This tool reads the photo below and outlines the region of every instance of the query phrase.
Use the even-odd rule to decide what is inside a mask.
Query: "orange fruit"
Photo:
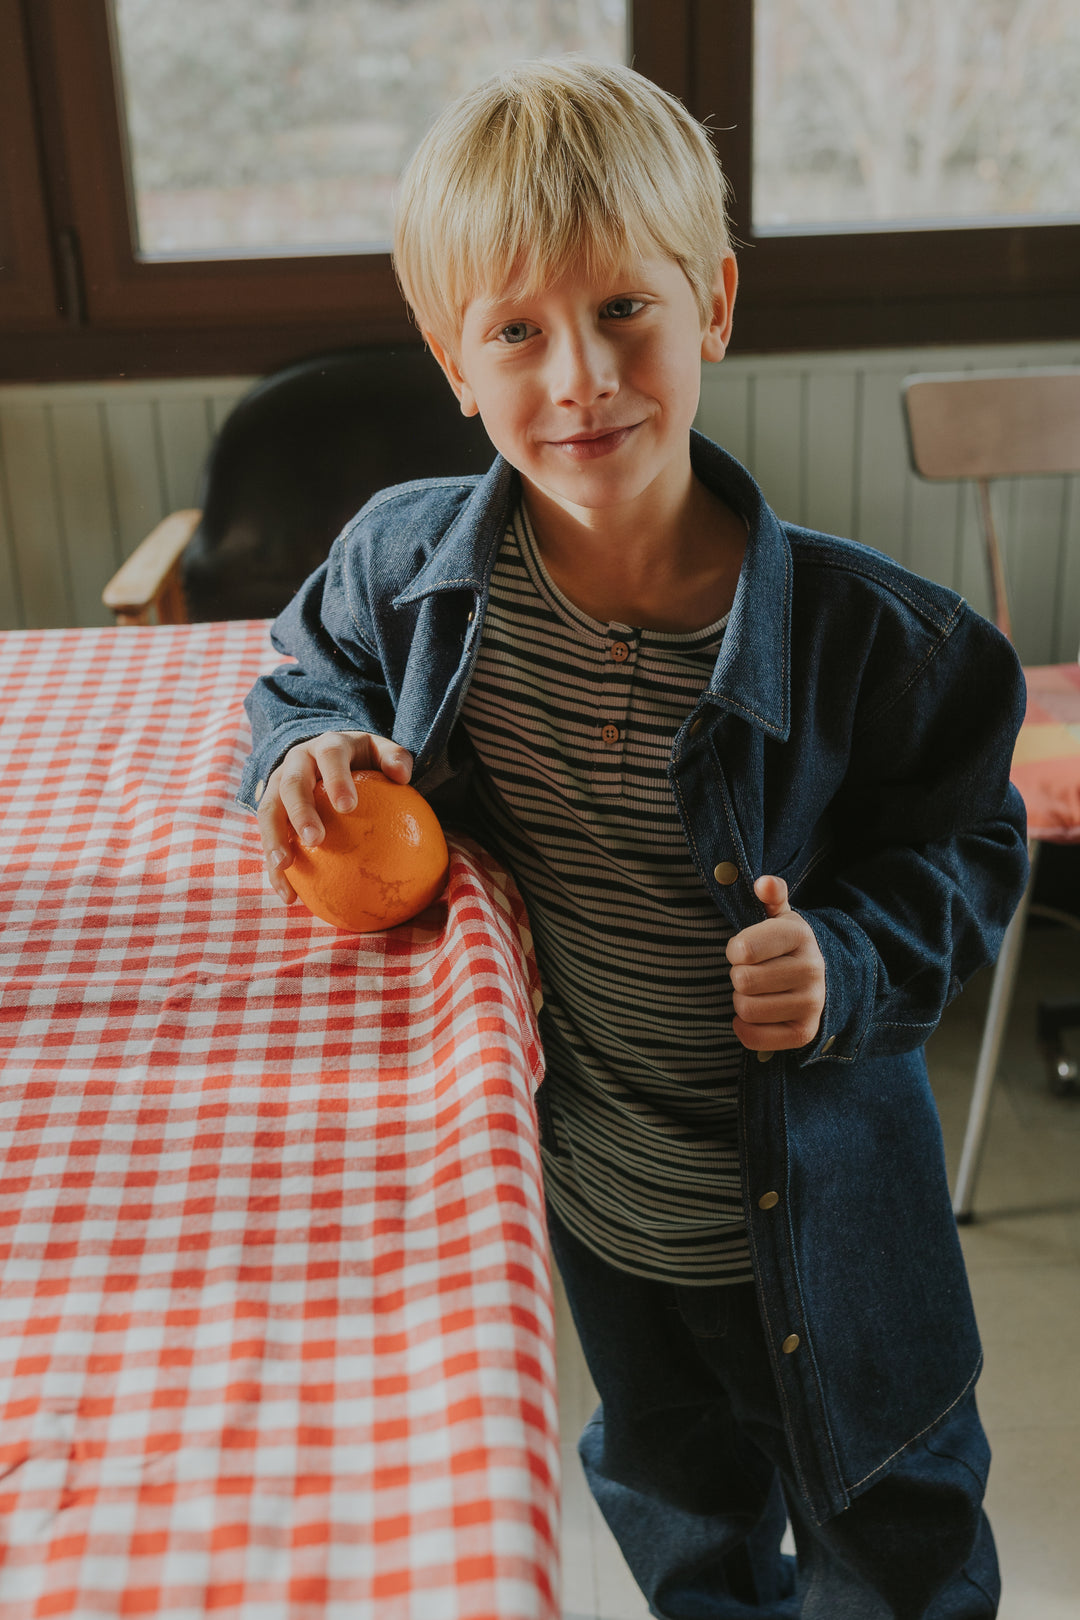
[[[284,873],[301,900],[315,916],[342,929],[364,933],[389,928],[413,918],[441,894],[448,873],[449,853],[437,815],[413,787],[392,782],[378,770],[353,770],[352,775],[358,801],[355,809],[342,813],[333,808],[321,780],[314,787],[315,806],[326,832],[321,844],[308,848],[293,833],[294,860]]]

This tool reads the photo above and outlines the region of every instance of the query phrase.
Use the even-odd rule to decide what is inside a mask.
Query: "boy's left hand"
[[[754,892],[767,908],[766,919],[737,933],[727,943],[726,952],[731,968],[734,1010],[733,1029],[740,1043],[752,1051],[796,1049],[815,1039],[825,1002],[825,963],[813,932],[803,917],[791,909],[787,899],[787,884],[780,878],[765,875],[756,880]]]

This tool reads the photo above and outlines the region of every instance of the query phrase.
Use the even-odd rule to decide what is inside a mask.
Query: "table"
[[[1026,716],[1014,750],[1011,778],[1024,797],[1028,815],[1028,838],[1051,842],[1080,842],[1080,661],[1068,664],[1028,667],[1025,672],[1027,684]]]
[[[377,935],[345,934],[272,896],[254,820],[232,802],[249,739],[241,700],[257,674],[281,662],[261,622],[16,633],[0,636],[0,882],[0,1611],[6,1620],[35,1616],[221,1615],[239,1620],[549,1620],[558,1613],[558,1459],[553,1310],[532,1092],[542,1073],[538,980],[524,908],[511,880],[475,843],[453,834],[446,903],[415,924]]]
[[[1015,745],[1010,775],[1025,801],[1031,867],[1027,888],[1007,929],[995,965],[954,1192],[953,1209],[959,1223],[969,1222],[989,1121],[991,1099],[1013,995],[1032,898],[1040,842],[1080,843],[1080,663],[1025,667],[1027,694],[1025,717]]]

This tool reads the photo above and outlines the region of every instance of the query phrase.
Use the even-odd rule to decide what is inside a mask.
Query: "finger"
[[[268,877],[273,889],[283,903],[289,906],[296,899],[296,895],[284,872],[293,859],[288,820],[275,788],[268,786],[259,805],[258,820]]]
[[[736,964],[730,968],[730,980],[733,991],[749,997],[778,994],[798,990],[805,986],[806,974],[801,954],[789,952],[757,964]]]
[[[317,779],[321,779],[330,803],[335,810],[345,813],[354,809],[357,801],[355,786],[352,776],[354,744],[349,735],[343,733],[327,732],[314,739],[306,747],[314,762],[312,793]],[[317,820],[313,797],[309,809]]]
[[[313,794],[317,774],[316,763],[310,744],[297,746],[287,754],[275,773],[268,784],[267,793],[274,786],[281,801],[289,824],[304,845],[314,848],[323,840],[325,830],[315,807]]]
[[[413,767],[413,757],[410,752],[391,740],[374,734],[362,732],[347,732],[342,734],[351,743],[351,768],[356,769],[379,769],[391,780],[406,784],[410,781]]]
[[[773,918],[791,911],[788,901],[788,888],[784,880],[772,875],[763,875],[757,879],[754,885],[754,893],[765,905],[768,917]]]
[[[804,920],[787,907],[782,915],[768,918],[741,931],[727,942],[726,954],[731,965],[760,963],[797,950],[806,937]]]
[[[757,1026],[769,1024],[809,1025],[818,1013],[818,1004],[812,993],[805,991],[793,991],[774,995],[748,996],[737,994],[732,998],[735,1015],[745,1024]]]
[[[769,1051],[792,1050],[805,1045],[811,1036],[801,1024],[784,1023],[764,1024],[752,1024],[737,1017],[733,1021],[732,1028],[739,1042],[747,1049],[753,1051]]]
[[[411,779],[413,765],[413,757],[410,752],[391,740],[379,737],[371,737],[371,743],[375,764],[390,780],[406,785]]]

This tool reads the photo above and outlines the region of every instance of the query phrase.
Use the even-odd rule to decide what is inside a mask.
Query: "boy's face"
[[[601,279],[576,268],[537,294],[521,295],[510,285],[477,298],[466,308],[458,351],[451,355],[427,332],[425,336],[467,415],[479,414],[494,445],[530,485],[568,510],[624,507],[643,497],[681,497],[690,478],[689,431],[698,405],[701,359],[721,360],[729,337],[736,284],[735,259],[723,260],[716,277],[712,323],[704,329],[690,284],[678,263],[657,251],[657,255],[633,260]]]

